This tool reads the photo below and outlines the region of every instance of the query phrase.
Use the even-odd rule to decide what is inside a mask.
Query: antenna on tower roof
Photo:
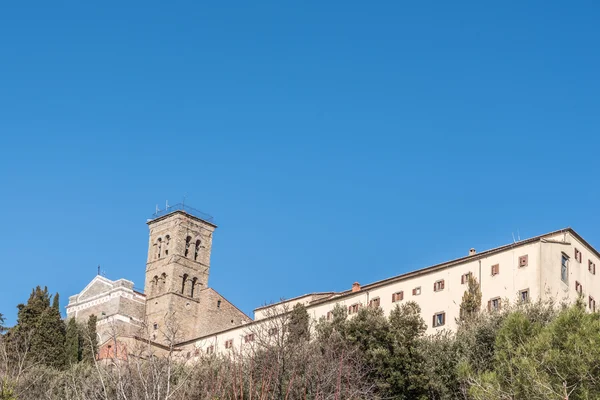
[[[97,275],[100,275],[100,265],[98,265],[97,268],[98,268]]]
[[[514,232],[512,233],[513,243],[516,243],[515,236],[514,237]]]

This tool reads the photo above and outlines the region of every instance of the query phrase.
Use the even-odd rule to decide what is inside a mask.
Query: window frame
[[[527,254],[520,256],[518,260],[518,267],[520,268],[524,268],[528,266],[528,254]]]
[[[404,299],[404,295],[403,290],[397,292],[392,294],[392,303],[395,303],[403,300]]]
[[[499,275],[499,263],[491,266],[491,276],[494,276]]]
[[[596,310],[596,304],[595,300],[592,296],[588,296],[588,306],[592,312],[595,312]]]
[[[350,315],[358,313],[358,312],[360,309],[360,307],[361,303],[359,302],[351,304],[348,308],[348,314]]]
[[[523,303],[528,303],[530,300],[530,295],[529,288],[525,288],[527,289],[523,289],[519,290],[519,301]],[[524,300],[523,297],[524,292],[526,294],[526,298]]]
[[[468,272],[461,275],[461,285],[468,284],[469,278],[472,274],[472,272]]]
[[[376,308],[380,307],[380,302],[381,304],[380,297],[375,297],[369,301],[369,307],[372,308]]]
[[[445,325],[445,311],[441,311],[440,312],[436,312],[433,316],[432,327],[437,328]],[[441,315],[441,321],[442,322],[438,323],[438,317],[440,317]]]
[[[414,296],[419,296],[421,294],[422,290],[421,291],[421,286],[419,286],[414,288],[413,287],[412,294]]]
[[[578,281],[576,279],[575,284],[575,289],[578,294],[583,294],[583,289],[582,284]]]
[[[251,333],[244,336],[244,343],[250,343],[254,341],[255,340],[255,336],[254,333]]]
[[[501,297],[493,297],[495,298],[491,298],[488,302],[488,311],[491,312],[500,311],[501,309],[502,304],[501,303]],[[492,303],[497,302],[497,307],[494,307]]]
[[[588,270],[591,274],[595,275],[596,273],[595,263],[590,259],[588,259]]]
[[[444,290],[445,286],[445,280],[443,279],[439,280],[434,282],[434,292],[439,292]]]
[[[233,346],[233,339],[230,339],[226,340],[224,345],[225,347],[225,349],[231,349]]]
[[[575,260],[579,262],[580,264],[582,261],[582,254],[580,250],[576,248],[574,248]]]
[[[569,264],[570,258],[566,253],[562,252],[561,255],[561,281],[566,284],[568,285],[569,277]]]

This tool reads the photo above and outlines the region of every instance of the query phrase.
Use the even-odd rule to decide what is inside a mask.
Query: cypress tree
[[[97,349],[98,345],[96,329],[97,317],[93,314],[88,317],[87,325],[85,329],[83,341],[82,356],[82,360],[88,363],[93,363],[97,353]]]
[[[293,308],[290,315],[290,318],[287,325],[289,335],[288,340],[292,343],[298,343],[303,340],[308,340],[310,335],[309,326],[309,315],[304,305],[298,302]]]
[[[5,319],[2,313],[0,313],[0,334],[4,332],[6,329],[5,325],[4,327]]]
[[[460,307],[460,320],[464,321],[476,315],[480,311],[482,295],[479,284],[476,278],[471,274],[469,274],[468,279],[468,285],[467,289],[464,293]]]
[[[66,362],[65,354],[66,326],[60,314],[58,303],[58,296],[54,296],[53,307],[46,308],[42,313],[38,322],[36,331],[33,336],[35,339],[32,343],[37,354],[41,355],[41,360],[47,365],[59,368],[63,368]]]
[[[61,317],[59,307],[59,299],[57,294],[54,299],[51,306],[51,297],[46,286],[43,290],[39,285],[32,292],[26,304],[20,304],[19,307],[17,325],[15,326],[13,338],[17,341],[28,347],[27,349],[33,358],[42,363],[49,366],[60,367],[64,366],[65,360],[65,343],[66,329]]]
[[[67,325],[66,332],[66,359],[68,365],[72,365],[78,363],[81,359],[80,330],[74,318],[70,318]]]

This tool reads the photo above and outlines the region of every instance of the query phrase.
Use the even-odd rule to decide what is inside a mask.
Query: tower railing
[[[178,203],[176,204],[167,206],[165,209],[161,210],[157,208],[156,212],[152,214],[152,219],[155,219],[171,213],[177,211],[182,211],[200,219],[207,222],[214,223],[214,219],[211,215],[202,212],[192,207],[186,205],[182,203]]]

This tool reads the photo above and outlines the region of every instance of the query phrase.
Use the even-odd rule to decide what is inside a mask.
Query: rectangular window
[[[575,283],[575,287],[576,291],[580,294],[582,294],[583,291],[582,286],[580,283],[581,282],[576,281]]]
[[[526,267],[528,264],[528,255],[524,255],[519,257],[519,267]]]
[[[561,260],[561,279],[564,283],[568,284],[568,264],[569,258],[563,252]]]
[[[277,335],[278,331],[278,328],[276,327],[271,327],[273,328],[269,328],[268,332],[269,336],[272,336]]]
[[[412,290],[412,292],[413,296],[420,295],[421,293],[421,287],[417,287]]]
[[[245,335],[244,340],[245,343],[253,342],[255,337],[254,336],[253,332],[252,334],[249,334]]]
[[[396,302],[404,300],[403,299],[403,291],[399,291],[401,292],[394,293],[392,296],[392,302]]]
[[[327,311],[327,318],[326,316],[327,321],[329,321],[333,320],[333,312],[329,311],[328,313]]]
[[[214,347],[213,345],[206,347],[206,354],[209,355],[214,353]]]
[[[439,280],[434,283],[434,291],[442,291],[444,288],[444,280]]]
[[[525,302],[523,303],[529,302],[529,291],[528,289],[524,289],[519,292],[519,297],[521,302]]]
[[[443,326],[445,323],[445,312],[440,312],[433,315],[433,319],[432,326],[435,327]]]
[[[380,298],[378,297],[371,300],[370,299],[369,306],[371,308],[378,308],[380,305]]]
[[[225,341],[225,348],[227,349],[231,349],[233,346],[233,339],[228,339],[230,340]]]
[[[592,312],[595,312],[595,308],[596,304],[595,303],[595,299],[591,296],[590,295],[588,300],[589,304],[589,307]]]
[[[499,264],[496,264],[491,266],[491,275],[494,276],[499,274]]]
[[[469,280],[470,275],[471,277],[471,272],[469,272],[462,275],[461,276],[461,284],[467,284]]]
[[[353,314],[358,312],[360,307],[360,303],[356,303],[354,304],[349,306],[348,311],[349,314]]]
[[[582,253],[576,248],[574,249],[575,259],[576,261],[581,262],[582,260]]]
[[[490,299],[488,302],[488,311],[496,311],[500,310],[501,306],[501,301],[500,297],[498,297],[496,298]]]
[[[595,269],[595,263],[592,262],[592,260],[588,260],[588,271],[593,274],[595,275],[596,270]]]

